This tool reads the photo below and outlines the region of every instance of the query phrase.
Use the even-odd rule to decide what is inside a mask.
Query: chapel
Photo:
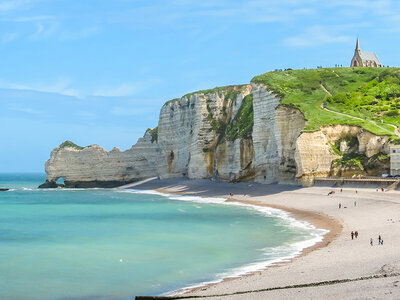
[[[375,53],[371,52],[369,52],[361,51],[359,45],[359,40],[357,37],[356,46],[356,47],[354,55],[351,61],[351,67],[382,67],[381,63],[380,62]]]

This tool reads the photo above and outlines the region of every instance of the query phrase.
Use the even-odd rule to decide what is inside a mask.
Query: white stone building
[[[357,37],[356,47],[354,55],[351,61],[351,67],[382,67],[381,63],[380,62],[375,53],[371,52],[369,52],[361,51],[359,45],[359,41]]]
[[[395,145],[391,144],[390,147],[390,175],[400,175],[400,145]]]

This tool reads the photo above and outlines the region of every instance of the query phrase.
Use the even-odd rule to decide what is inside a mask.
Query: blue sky
[[[147,128],[157,126],[159,110],[164,102],[196,90],[231,84],[247,83],[256,75],[278,68],[314,68],[318,66],[349,65],[358,35],[362,50],[376,52],[383,65],[399,66],[400,1],[391,0],[337,0],[325,1],[303,0],[203,1],[181,0],[115,0],[111,1],[91,0],[0,0],[0,123],[2,130],[0,153],[0,172],[42,171],[52,149],[65,140],[69,139],[83,146],[96,143],[109,150],[116,146],[124,150],[132,146]]]

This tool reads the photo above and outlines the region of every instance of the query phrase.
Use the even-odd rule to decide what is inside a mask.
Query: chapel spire
[[[356,49],[356,51],[360,51],[359,42],[359,40],[357,36],[356,47],[355,51]]]

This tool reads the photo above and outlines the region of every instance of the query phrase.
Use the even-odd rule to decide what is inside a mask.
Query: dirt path
[[[353,116],[348,114],[342,113],[335,111],[329,109],[324,106],[324,103],[322,103],[321,106],[322,109],[329,112],[341,115],[355,119],[361,120],[368,121],[372,124],[387,132],[391,134],[394,134],[391,131],[379,125],[374,121],[370,120],[366,120],[359,117]],[[389,123],[382,123],[389,126],[390,126],[394,128],[394,133],[398,136],[400,136],[400,134],[397,129],[397,126],[394,125]],[[332,94],[325,88],[323,84],[320,84],[321,88],[330,96],[332,96]]]

